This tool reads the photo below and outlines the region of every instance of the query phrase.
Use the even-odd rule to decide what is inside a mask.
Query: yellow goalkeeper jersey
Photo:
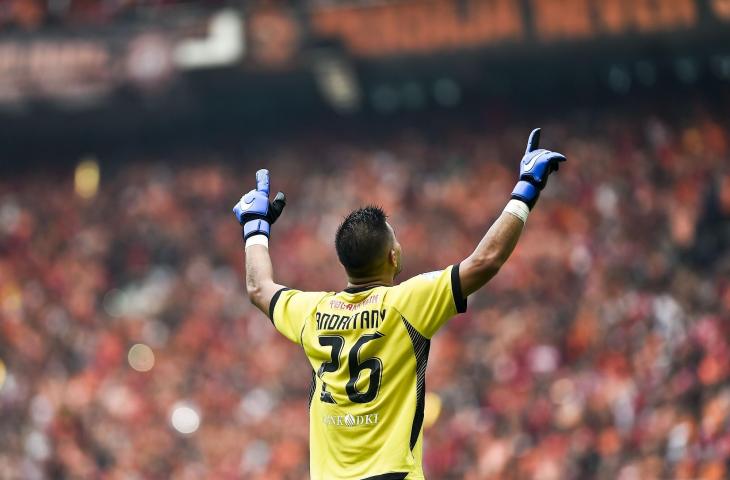
[[[301,345],[312,367],[312,385],[310,391],[310,474],[313,480],[378,480],[423,479],[422,458],[422,430],[425,394],[425,373],[431,338],[450,317],[466,310],[466,301],[462,294],[457,264],[443,270],[416,276],[398,285],[349,288],[341,292],[306,292],[282,288],[271,300],[269,315],[277,330],[292,341]]]

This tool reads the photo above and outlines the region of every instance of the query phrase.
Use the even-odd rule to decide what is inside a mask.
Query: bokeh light
[[[439,395],[432,392],[428,392],[425,396],[424,423],[424,428],[428,428],[432,426],[438,419],[440,415],[442,407],[442,401]]]
[[[7,374],[6,373],[6,368],[4,363],[2,359],[0,359],[0,389],[1,391],[3,387],[6,379]]]
[[[128,362],[133,369],[140,372],[146,372],[150,370],[154,367],[155,359],[154,353],[150,347],[144,344],[135,344],[130,349],[128,353]]]
[[[100,170],[96,159],[89,158],[80,162],[77,166],[75,171],[74,182],[75,191],[78,196],[85,199],[93,198],[97,194],[100,180]]]
[[[183,403],[178,403],[173,406],[171,416],[171,423],[174,429],[183,434],[191,434],[198,430],[200,423],[200,416],[196,408],[194,408],[191,404]]]

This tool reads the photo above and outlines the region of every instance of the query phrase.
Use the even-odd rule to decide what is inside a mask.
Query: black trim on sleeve
[[[456,264],[452,266],[451,275],[451,280],[452,292],[457,312],[462,313],[466,312],[467,308],[467,299],[463,295],[459,273],[459,268],[460,264]]]
[[[283,287],[274,294],[270,302],[269,311],[269,316],[270,320],[274,325],[274,320],[273,316],[276,303],[277,303],[281,293],[285,291],[290,290],[290,288],[284,287]]]
[[[392,472],[390,473],[382,474],[361,479],[362,480],[405,480],[407,476],[407,472]]]

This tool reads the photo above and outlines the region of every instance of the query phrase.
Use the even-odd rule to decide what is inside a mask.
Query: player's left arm
[[[263,245],[255,244],[246,248],[245,256],[246,270],[246,287],[249,298],[255,306],[268,316],[270,313],[270,308],[271,302],[275,294],[286,287],[275,282],[273,276],[273,269],[268,247]]]
[[[539,148],[540,129],[534,129],[530,135],[525,153],[520,164],[520,176],[509,201],[503,212],[489,229],[472,254],[460,263],[459,272],[462,294],[466,297],[480,288],[494,277],[512,253],[519,239],[528,215],[535,204],[541,191],[546,185],[549,174],[559,169],[559,163],[566,160],[565,156],[559,153]]]
[[[280,191],[272,202],[269,201],[269,170],[261,169],[256,174],[257,187],[243,196],[233,209],[234,214],[243,228],[243,237],[245,244],[246,274],[246,286],[248,295],[252,303],[263,312],[268,315],[272,299],[285,286],[275,283],[273,269],[268,247],[271,226],[280,215],[286,203],[285,195]]]

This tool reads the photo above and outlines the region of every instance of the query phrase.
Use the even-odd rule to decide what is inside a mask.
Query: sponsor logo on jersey
[[[353,415],[349,413],[345,415],[327,415],[323,416],[323,423],[326,425],[348,427],[355,427],[367,425],[374,425],[378,423],[379,415],[378,413],[363,415]]]
[[[350,311],[357,310],[366,306],[378,303],[379,295],[373,295],[358,303],[350,303],[339,300],[334,299],[330,301],[330,308],[335,309],[341,309]]]

